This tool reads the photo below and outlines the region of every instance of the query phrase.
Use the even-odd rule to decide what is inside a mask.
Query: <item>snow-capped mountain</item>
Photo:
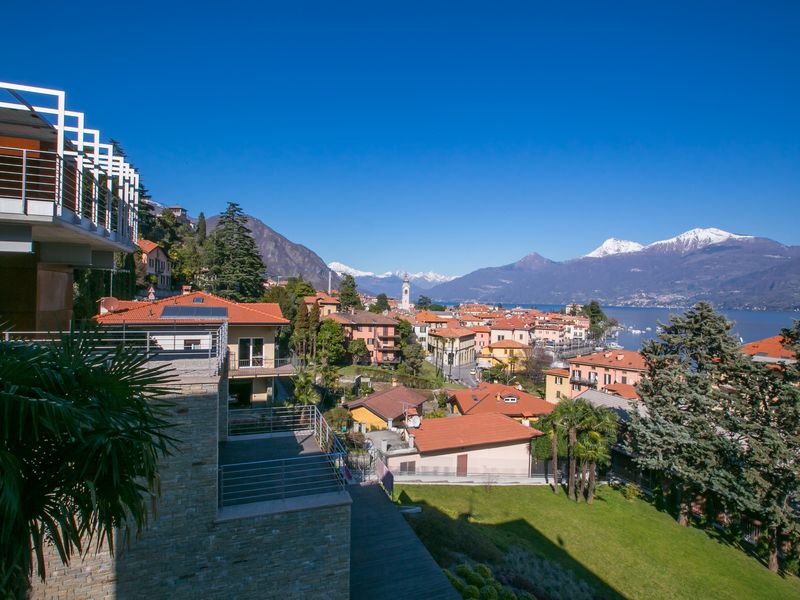
[[[376,273],[365,271],[351,267],[340,262],[331,262],[327,266],[339,275],[350,274],[355,278],[360,291],[371,294],[385,293],[390,297],[399,298],[402,290],[402,284],[404,277],[408,276],[411,284],[411,293],[412,299],[417,299],[420,290],[424,291],[436,285],[452,281],[455,277],[432,272],[417,272],[413,273],[399,270]]]
[[[364,271],[351,267],[340,262],[335,261],[328,264],[329,268],[340,275],[347,274],[351,275],[356,278],[361,277],[373,277],[381,279],[395,277],[402,278],[406,276],[412,281],[421,280],[432,283],[440,283],[450,281],[456,278],[456,276],[450,276],[437,273],[431,271],[414,273],[398,270],[385,272],[380,274]]]
[[[609,238],[593,251],[585,255],[584,258],[598,258],[613,255],[632,252],[636,252],[644,248],[642,244],[633,241],[623,240],[615,238]]]
[[[745,239],[752,239],[753,236],[740,235],[731,233],[717,228],[696,228],[685,232],[675,237],[664,240],[653,242],[646,247],[649,249],[656,249],[664,251],[684,253],[711,245],[716,244],[730,240]]]
[[[354,277],[375,276],[376,275],[372,272],[361,271],[339,262],[333,261],[335,262],[330,262],[327,266],[332,270],[341,276],[342,275],[346,274],[350,275]]]

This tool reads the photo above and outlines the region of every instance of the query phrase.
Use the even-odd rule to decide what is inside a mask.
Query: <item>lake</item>
[[[628,349],[639,349],[644,340],[655,337],[657,324],[667,322],[670,314],[681,314],[685,309],[675,308],[652,308],[603,306],[603,310],[608,317],[616,319],[626,330],[619,332],[618,343]],[[733,332],[744,343],[776,335],[785,327],[790,327],[794,320],[800,320],[800,312],[778,311],[720,310],[727,318],[734,322]],[[524,304],[523,307],[533,307],[543,310],[556,312],[564,308],[564,305],[541,304]],[[629,331],[629,328],[640,330],[642,334],[635,334]],[[651,330],[647,331],[648,326]]]

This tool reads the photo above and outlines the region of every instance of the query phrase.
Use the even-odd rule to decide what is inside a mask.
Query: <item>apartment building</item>
[[[0,280],[15,284],[0,286],[0,312],[4,321],[18,330],[67,330],[72,317],[74,268],[85,267],[100,270],[111,270],[115,267],[114,252],[134,252],[137,237],[138,173],[112,144],[102,143],[100,130],[89,127],[89,119],[69,106],[64,91],[4,82],[0,82],[0,202]]]
[[[326,317],[339,311],[340,305],[339,299],[323,292],[319,292],[312,296],[308,296],[304,297],[304,303],[309,311],[316,304],[319,309],[321,317]]]
[[[343,325],[346,340],[364,339],[369,353],[370,363],[376,365],[394,365],[400,362],[399,336],[397,330],[398,322],[392,318],[367,311],[359,311],[355,310],[347,313],[332,313],[325,317],[336,321]]]
[[[490,368],[499,365],[503,365],[508,371],[513,372],[520,371],[523,367],[522,363],[530,356],[531,350],[530,346],[512,339],[496,341],[488,345],[482,350],[478,360],[478,366],[482,368]]]
[[[470,329],[459,327],[441,327],[430,331],[428,337],[428,351],[432,356],[433,364],[442,369],[452,366],[457,367],[474,365],[476,357],[475,342],[475,333]]]
[[[570,373],[571,397],[576,397],[588,389],[596,389],[601,390],[612,384],[625,384],[634,386],[640,382],[646,370],[644,359],[638,351],[622,350],[615,350],[574,357],[568,360]]]
[[[511,340],[530,346],[531,344],[531,327],[526,321],[516,318],[509,318],[497,319],[493,321],[490,326],[491,330],[490,341],[493,344],[500,341]]]
[[[158,290],[168,290],[172,289],[171,271],[172,264],[163,248],[158,244],[149,240],[143,239],[139,239],[137,244],[141,251],[141,262],[145,265],[147,280]]]

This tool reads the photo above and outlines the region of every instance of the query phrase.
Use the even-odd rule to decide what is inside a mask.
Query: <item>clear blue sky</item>
[[[375,271],[398,268],[460,274],[479,267],[512,262],[533,250],[557,260],[583,255],[611,235],[647,243],[702,225],[800,243],[800,2],[455,2],[288,2],[259,6],[242,2],[186,3],[181,9],[173,2],[52,2],[45,9],[17,0],[3,2],[3,48],[0,52],[0,79],[65,89],[72,108],[88,113],[89,124],[122,141],[156,199],[213,215],[231,199],[291,239],[309,246],[324,258]]]

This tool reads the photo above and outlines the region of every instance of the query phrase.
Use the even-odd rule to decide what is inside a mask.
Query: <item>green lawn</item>
[[[595,505],[575,504],[562,495],[556,497],[548,487],[424,486],[402,485],[394,493],[401,503],[421,505],[428,519],[439,519],[439,523],[418,526],[420,536],[443,567],[447,563],[446,550],[461,544],[456,550],[487,562],[502,563],[502,553],[512,547],[523,547],[546,559],[555,560],[589,583],[602,598],[658,599],[696,598],[731,599],[777,599],[800,598],[800,580],[792,576],[783,577],[773,574],[754,558],[699,529],[681,527],[669,516],[643,501],[627,502],[618,491],[602,486]],[[473,547],[478,555],[470,554]]]

